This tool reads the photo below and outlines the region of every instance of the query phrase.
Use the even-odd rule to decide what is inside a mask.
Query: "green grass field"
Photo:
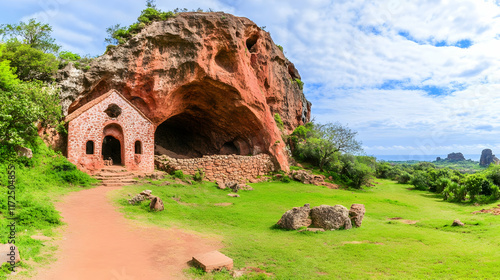
[[[252,184],[254,191],[240,192],[241,198],[227,197],[228,191],[219,190],[211,183],[184,186],[180,185],[160,186],[161,182],[122,188],[113,195],[127,217],[166,227],[174,226],[221,237],[225,246],[222,252],[232,258],[236,268],[257,267],[273,274],[276,279],[406,279],[410,278],[443,279],[471,278],[494,279],[499,275],[500,246],[498,240],[500,236],[499,217],[488,214],[470,214],[476,210],[493,207],[494,205],[471,206],[449,203],[427,192],[411,190],[409,185],[401,185],[380,179],[380,184],[362,191],[336,190],[298,183],[266,183]],[[274,226],[283,213],[295,206],[300,206],[310,202],[311,207],[323,204],[331,205],[340,204],[349,208],[352,203],[363,203],[367,211],[361,228],[320,233],[279,230]],[[149,212],[147,204],[132,206],[126,203],[127,194],[135,194],[145,189],[150,189],[164,201],[166,210],[158,213]],[[204,275],[191,268],[189,272],[191,277],[222,279],[230,278],[229,274]],[[459,219],[467,225],[460,228],[450,226],[454,219]],[[395,217],[418,222],[414,224],[407,224],[400,220],[388,220]],[[216,206],[215,203],[234,203],[229,206]]]

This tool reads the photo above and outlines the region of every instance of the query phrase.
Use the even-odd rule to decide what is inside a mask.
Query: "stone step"
[[[134,180],[102,180],[102,182],[100,182],[104,184],[113,183],[122,183],[133,184],[138,182]]]
[[[124,175],[110,176],[98,175],[94,176],[94,178],[102,180],[103,179],[133,179],[135,176],[132,174],[128,174],[130,175]]]
[[[131,183],[102,183],[102,186],[108,187],[112,187],[127,186],[133,184]]]

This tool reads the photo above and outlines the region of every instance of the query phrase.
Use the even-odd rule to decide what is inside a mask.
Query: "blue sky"
[[[295,63],[305,83],[304,93],[313,104],[313,115],[318,122],[340,122],[358,131],[366,153],[371,155],[404,154],[422,155],[461,152],[465,154],[479,154],[484,147],[500,154],[500,8],[497,1],[467,0],[460,1],[414,0],[365,1],[361,0],[339,1],[309,0],[245,0],[193,0],[179,1],[157,0],[157,6],[163,10],[209,8],[249,18],[270,32],[275,43],[282,45],[288,58]],[[34,17],[53,26],[53,35],[64,49],[82,54],[101,55],[105,49],[106,28],[117,23],[124,25],[133,24],[146,1],[126,0],[121,1],[19,0],[2,2],[0,12],[0,23],[14,23]]]

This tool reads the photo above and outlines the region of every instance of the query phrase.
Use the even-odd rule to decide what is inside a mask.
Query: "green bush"
[[[61,224],[60,217],[59,213],[57,212],[52,204],[35,204],[29,207],[24,207],[18,211],[16,216],[18,225],[25,226],[33,227],[39,229],[44,228],[51,225],[57,225]]]
[[[300,90],[303,90],[304,83],[299,79],[297,78],[296,77],[295,82],[297,82],[298,85]]]
[[[474,200],[476,196],[480,194],[483,189],[483,188],[488,190],[490,193],[490,182],[481,174],[472,174],[468,176],[467,176],[464,182],[464,185],[468,194],[469,194],[471,200]]]
[[[283,131],[284,129],[284,124],[279,114],[277,113],[274,114],[274,119],[276,123],[276,124],[280,131]]]
[[[286,183],[290,183],[292,180],[288,175],[284,175],[281,179],[281,182]]]
[[[173,176],[180,179],[184,179],[184,174],[182,170],[176,170],[175,172],[174,170]]]
[[[449,178],[441,177],[441,179],[440,177],[436,183],[436,187],[435,191],[438,193],[442,193],[452,182]]]
[[[397,178],[398,183],[402,184],[406,184],[412,180],[412,175],[405,171],[406,172],[401,173]]]
[[[205,176],[205,171],[204,173],[203,169],[198,168],[198,169],[195,173],[193,177],[194,180],[198,182],[204,181],[203,180]]]
[[[413,176],[413,177],[410,183],[416,188],[414,189],[423,190],[427,190],[429,189],[428,178],[427,174],[425,172],[421,171],[417,171]]]

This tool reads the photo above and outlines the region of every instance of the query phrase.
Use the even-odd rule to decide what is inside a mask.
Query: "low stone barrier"
[[[205,179],[211,181],[218,181],[216,180],[245,182],[247,180],[255,179],[259,176],[265,175],[270,172],[275,170],[275,166],[270,155],[264,154],[260,154],[253,156],[229,155],[216,155],[204,156],[200,158],[180,159],[171,158],[165,155],[155,156],[155,164],[158,169],[168,172],[172,172],[176,170],[182,170],[184,174],[193,175],[201,168],[205,173]]]

